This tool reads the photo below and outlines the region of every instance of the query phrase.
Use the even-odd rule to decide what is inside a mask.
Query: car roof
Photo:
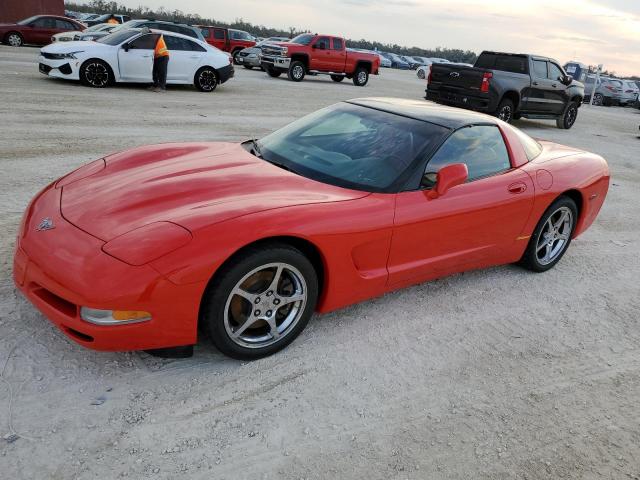
[[[191,37],[191,36],[176,32],[157,29],[149,29],[150,32],[153,33],[165,35],[174,36],[198,42],[203,45],[209,45],[205,42],[204,42],[198,38]],[[142,32],[144,30],[141,28],[133,28],[130,30],[134,30]]]
[[[479,123],[490,124],[498,124],[497,119],[488,115],[468,110],[444,106],[422,100],[418,100],[384,97],[372,97],[368,98],[359,98],[345,101],[349,103],[419,120],[439,125],[451,129],[457,129],[466,126]]]

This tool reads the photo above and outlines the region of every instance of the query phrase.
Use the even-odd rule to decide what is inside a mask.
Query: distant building
[[[64,0],[0,0],[1,5],[0,10],[0,22],[15,22],[34,15],[45,14],[60,15],[64,15]]]

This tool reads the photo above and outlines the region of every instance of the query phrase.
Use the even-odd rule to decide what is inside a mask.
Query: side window
[[[317,49],[327,49],[327,51],[330,47],[329,42],[329,38],[327,37],[320,37],[316,42],[315,44]]]
[[[148,34],[140,37],[132,41],[129,45],[129,49],[136,49],[153,50],[160,35],[156,34]]]
[[[537,78],[547,78],[547,61],[533,60],[533,67],[534,73]]]
[[[74,30],[74,28],[70,23],[63,20],[57,19],[55,19],[55,27],[56,29],[69,30]]]
[[[342,39],[338,38],[333,38],[332,43],[333,41],[333,50],[343,50],[343,43]]]
[[[206,51],[202,47],[189,40],[168,35],[164,37],[168,50],[177,51]]]
[[[210,30],[208,28],[204,28],[200,30],[204,38],[206,38],[206,39],[210,37]]]
[[[527,66],[526,68],[527,59],[523,57],[515,56],[497,56],[495,62],[495,69],[514,73],[527,73]]]
[[[225,40],[225,31],[222,29],[214,29],[214,38],[218,40]]]
[[[549,69],[549,73],[548,78],[552,80],[558,80],[564,77],[564,75],[560,67],[553,63],[549,62],[548,65]]]
[[[455,163],[463,163],[467,165],[469,173],[468,181],[470,181],[505,171],[511,168],[510,158],[500,130],[495,126],[473,126],[463,128],[453,133],[433,156],[426,166],[425,174],[426,186],[430,188],[435,186],[438,170],[447,165]]]
[[[190,28],[184,27],[180,27],[180,29],[178,33],[194,38],[198,38],[198,37],[195,31]]]
[[[47,17],[43,17],[38,19],[32,24],[36,27],[41,28],[53,29],[56,28],[56,20],[52,18]]]
[[[184,39],[184,41],[187,45],[188,46],[188,50],[192,51],[201,52],[206,52],[206,49],[204,48],[200,45],[194,42]]]

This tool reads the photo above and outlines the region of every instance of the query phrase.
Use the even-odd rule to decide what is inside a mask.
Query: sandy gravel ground
[[[164,96],[131,85],[96,91],[76,84],[48,79],[37,72],[36,49],[0,47],[0,477],[4,479],[138,478],[269,479],[369,478],[377,479],[640,479],[640,257],[639,252],[640,150],[638,110],[584,107],[573,130],[561,132],[552,122],[522,121],[517,125],[536,136],[595,151],[609,160],[614,182],[597,223],[573,244],[559,266],[546,274],[533,274],[512,265],[462,274],[404,290],[312,320],[305,332],[285,352],[248,364],[225,358],[206,343],[198,345],[193,359],[160,360],[143,353],[96,353],[72,344],[15,291],[11,280],[12,254],[19,219],[29,199],[47,183],[79,165],[116,150],[154,142],[190,140],[240,140],[264,134],[308,112],[346,98],[381,95],[420,98],[424,87],[412,72],[386,71],[363,89],[317,76],[298,84],[240,68],[235,78],[211,95],[186,88],[172,88]]]

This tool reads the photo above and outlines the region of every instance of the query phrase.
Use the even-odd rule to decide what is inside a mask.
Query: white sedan
[[[233,76],[234,71],[230,55],[206,43],[181,34],[144,28],[138,29],[120,30],[94,41],[57,42],[40,49],[39,66],[40,72],[51,77],[75,80],[79,80],[86,85],[99,88],[108,86],[115,82],[152,83],[153,53],[158,37],[162,34],[170,54],[167,72],[167,84],[194,84],[200,91],[210,92]]]

